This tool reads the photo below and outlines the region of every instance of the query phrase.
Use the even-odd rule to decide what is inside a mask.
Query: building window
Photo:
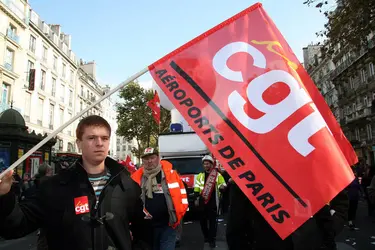
[[[361,82],[363,83],[367,82],[366,74],[366,70],[364,69],[363,68],[360,72]]]
[[[12,35],[17,35],[17,29],[14,25],[10,24],[9,23],[8,32],[9,33]]]
[[[69,107],[72,107],[73,99],[73,90],[70,89],[69,92]]]
[[[64,109],[60,109],[60,126],[63,125],[64,121]]]
[[[64,142],[61,138],[59,141],[59,151],[63,151]]]
[[[122,150],[125,151],[126,151],[126,145],[123,145]]]
[[[10,39],[18,44],[20,43],[19,40],[19,36],[17,34],[17,28],[11,24],[9,24],[9,26],[6,32],[7,37],[10,38]]]
[[[67,151],[70,152],[74,152],[74,147],[73,143],[69,142],[68,141],[67,147]]]
[[[61,84],[61,86],[60,91],[61,89],[60,97],[60,101],[64,103],[65,95],[65,85]]]
[[[368,97],[366,96],[365,95],[364,100],[363,102],[365,107],[369,106],[368,105]]]
[[[356,103],[353,103],[353,112],[356,112]]]
[[[30,35],[29,46],[29,50],[34,53],[35,53],[36,47],[36,38],[32,35]]]
[[[13,71],[14,57],[14,51],[11,49],[7,47],[6,50],[5,58],[5,62],[4,65],[7,70],[12,71]]]
[[[70,72],[70,83],[73,84],[74,80],[73,82],[74,78],[74,73],[72,69]]]
[[[25,92],[26,97],[25,95],[24,111],[24,115],[25,121],[29,122],[30,121],[30,117],[31,101],[31,93]]]
[[[369,140],[373,139],[372,138],[372,129],[371,124],[367,124],[366,126],[367,138]]]
[[[42,98],[39,98],[38,101],[38,105],[37,120],[37,124],[41,126],[42,126],[43,115],[43,111],[44,101]]]
[[[1,106],[0,111],[1,113],[2,109],[7,109],[7,105],[9,100],[8,101],[9,97],[9,85],[8,85],[4,83],[2,83],[1,95],[0,104]]]
[[[54,104],[50,104],[49,117],[49,129],[53,130],[54,118],[54,111],[55,107]]]
[[[84,102],[80,101],[80,111],[84,110],[83,109],[83,103]]]
[[[358,128],[355,128],[355,138],[356,140],[360,140],[360,133]]]
[[[55,97],[56,87],[56,79],[54,78],[52,78],[52,83],[51,94],[54,98]]]
[[[89,91],[88,89],[87,92],[87,97],[85,98],[89,99],[90,98]]]
[[[45,62],[46,64],[48,55],[48,51],[47,47],[43,46],[42,58],[43,62]]]
[[[45,89],[46,74],[47,73],[43,70],[41,70],[41,78],[40,85],[40,89],[44,91]]]
[[[351,89],[354,89],[354,82],[353,77],[349,77],[349,84]]]
[[[63,63],[62,70],[62,77],[65,78],[66,76],[66,65],[67,64]]]
[[[57,58],[58,57],[54,56],[53,61],[53,68],[56,72],[57,68]]]
[[[373,62],[369,63],[369,76],[374,76],[375,74],[374,64],[372,63]]]
[[[26,79],[27,83],[29,80],[30,70],[33,69],[34,69],[34,63],[29,60],[27,66],[27,70]]]
[[[71,131],[72,125],[69,125],[67,128],[67,134],[70,136],[72,136],[72,131],[71,133],[72,129]],[[68,119],[69,121],[72,117],[72,113],[70,111],[68,114]]]
[[[361,101],[363,100],[359,97],[357,97],[357,105],[359,106],[363,103]]]

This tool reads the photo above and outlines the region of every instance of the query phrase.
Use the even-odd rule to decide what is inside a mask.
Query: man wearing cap
[[[197,200],[196,205],[201,208],[200,222],[202,231],[204,235],[205,242],[209,242],[211,248],[216,247],[217,217],[219,207],[220,191],[221,190],[225,189],[226,185],[223,177],[214,166],[214,161],[213,156],[207,155],[202,158],[204,171],[198,175],[194,187],[194,191],[198,197]]]
[[[132,175],[133,180],[137,182],[141,188],[141,199],[143,199],[145,219],[149,219],[153,229],[153,250],[174,250],[176,241],[176,229],[188,208],[188,201],[185,187],[178,174],[172,167],[171,163],[164,160],[160,161],[158,151],[154,148],[146,148],[142,157],[143,167],[134,172]]]

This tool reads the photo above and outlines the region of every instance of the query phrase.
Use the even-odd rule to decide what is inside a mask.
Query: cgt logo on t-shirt
[[[74,202],[75,210],[76,215],[88,213],[90,212],[88,198],[87,196],[82,196],[80,197],[74,198]]]

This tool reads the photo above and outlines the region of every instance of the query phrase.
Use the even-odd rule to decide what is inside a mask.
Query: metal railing
[[[7,34],[6,34],[9,39],[10,37],[10,39],[18,44],[20,44],[20,37],[15,33],[14,32],[12,29],[8,28],[7,30]]]
[[[6,69],[10,71],[13,71],[13,65],[9,63],[4,63],[5,70]]]
[[[9,109],[9,105],[6,103],[0,103],[0,113],[1,113],[6,110]]]
[[[368,46],[363,48],[358,52],[353,55],[352,55],[335,69],[332,71],[330,76],[331,78],[332,79],[339,75],[340,74],[348,68],[355,62],[371,49],[375,46],[375,36],[370,40],[368,42]]]

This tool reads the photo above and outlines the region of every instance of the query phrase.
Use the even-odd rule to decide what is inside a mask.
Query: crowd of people
[[[39,229],[38,249],[93,249],[97,250],[114,249],[172,250],[181,236],[183,219],[189,207],[186,185],[169,161],[161,159],[156,148],[146,148],[142,157],[142,166],[129,173],[123,165],[107,156],[111,129],[107,121],[101,117],[93,115],[80,120],[76,130],[77,144],[83,155],[73,165],[56,175],[52,175],[51,167],[45,163],[39,166],[37,175],[30,181],[22,183],[21,178],[11,171],[0,182],[0,236],[9,239],[19,238]],[[200,225],[204,239],[211,248],[215,248],[219,214],[224,215],[227,221],[226,234],[227,245],[229,250],[258,249],[277,250],[319,249],[336,250],[335,238],[347,223],[353,229],[360,196],[366,197],[371,214],[375,203],[375,179],[371,169],[362,162],[353,168],[356,178],[347,188],[342,191],[288,238],[282,240],[248,199],[228,174],[211,155],[205,155],[202,159],[203,171],[196,178],[194,189],[194,204],[190,204],[199,214]],[[314,244],[305,244],[312,239]]]

